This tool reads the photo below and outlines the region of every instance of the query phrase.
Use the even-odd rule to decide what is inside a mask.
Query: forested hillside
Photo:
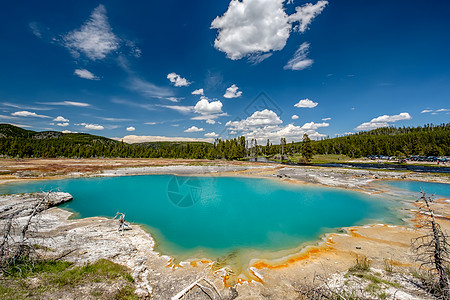
[[[450,123],[436,126],[431,124],[426,125],[422,127],[405,127],[397,128],[393,127],[379,128],[371,131],[359,133],[347,136],[313,142],[313,148],[317,154],[343,154],[352,157],[358,157],[372,155],[395,155],[399,154],[408,155],[418,155],[435,156],[450,155]]]
[[[82,133],[64,133],[53,131],[38,132],[27,130],[8,124],[0,124],[0,155],[8,157],[56,157],[79,158],[102,157],[161,158],[224,159],[232,160],[258,155],[271,156],[281,153],[289,155],[300,153],[306,149],[315,154],[343,154],[352,157],[358,157],[372,155],[417,155],[450,156],[450,124],[432,125],[410,128],[382,128],[346,136],[310,142],[310,146],[303,148],[301,142],[287,144],[283,138],[280,145],[273,145],[269,141],[264,145],[258,145],[256,140],[247,140],[242,136],[234,139],[226,140],[216,139],[214,143],[196,142],[158,142],[134,144],[129,144],[103,137]]]

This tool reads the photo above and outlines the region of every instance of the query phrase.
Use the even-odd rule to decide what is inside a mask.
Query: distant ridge
[[[28,130],[9,124],[0,124],[0,138],[14,138],[37,139],[63,139],[69,141],[81,142],[85,142],[100,141],[108,143],[119,143],[116,141],[105,137],[93,135],[85,133],[64,133],[56,131],[47,131],[37,132],[32,130]]]

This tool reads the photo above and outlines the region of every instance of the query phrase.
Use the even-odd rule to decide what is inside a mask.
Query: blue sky
[[[85,132],[115,138],[123,138],[128,142],[187,139],[211,140],[217,137],[227,138],[242,135],[263,141],[268,138],[278,144],[280,137],[299,142],[305,132],[315,139],[386,126],[415,126],[431,123],[449,122],[450,110],[450,37],[450,1],[362,1],[336,0],[307,2],[287,0],[199,1],[135,1],[128,3],[121,1],[11,1],[3,3],[0,15],[0,122],[14,124],[33,130],[55,130],[69,132]]]

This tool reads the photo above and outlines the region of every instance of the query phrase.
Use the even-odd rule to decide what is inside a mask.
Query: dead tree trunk
[[[425,192],[421,191],[422,195],[420,199],[426,204],[426,212],[428,215],[428,221],[426,225],[430,228],[430,233],[426,235],[413,240],[414,249],[418,254],[418,259],[422,262],[422,266],[428,265],[433,270],[437,272],[439,291],[445,299],[450,299],[449,280],[446,268],[448,268],[450,253],[450,246],[447,240],[447,235],[442,230],[440,226],[436,221],[435,215],[433,210],[430,206],[430,202],[434,201],[431,197],[427,197]]]

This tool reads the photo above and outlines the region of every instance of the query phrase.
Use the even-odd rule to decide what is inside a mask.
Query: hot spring
[[[4,185],[0,185],[0,193],[21,193],[53,190],[59,190],[72,194],[74,199],[61,207],[76,212],[76,217],[86,217],[99,216],[112,217],[118,212],[126,213],[126,222],[143,224],[156,240],[156,250],[179,259],[194,258],[207,258],[215,260],[246,253],[274,253],[297,248],[305,244],[317,241],[322,234],[335,231],[341,227],[378,223],[401,224],[401,219],[396,213],[394,201],[378,196],[374,196],[352,191],[308,185],[300,185],[269,179],[230,177],[188,177],[169,175],[147,175],[139,176],[80,178],[70,179],[37,181]]]

